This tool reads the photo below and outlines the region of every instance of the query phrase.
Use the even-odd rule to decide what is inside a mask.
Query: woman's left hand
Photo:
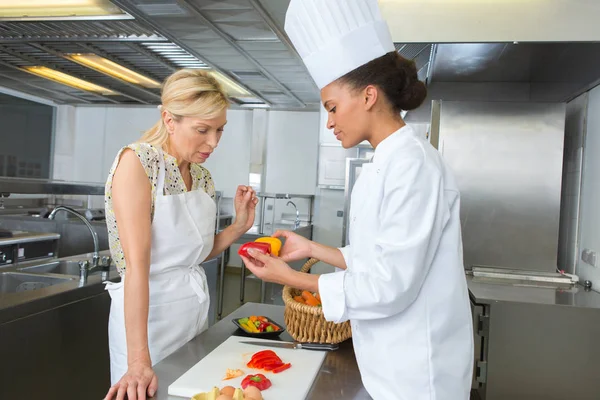
[[[249,186],[240,185],[238,186],[234,200],[234,206],[236,215],[234,225],[243,233],[247,232],[254,224],[255,216],[255,209],[258,202],[255,191]]]
[[[252,259],[242,256],[241,257],[248,269],[257,277],[266,282],[271,282],[283,285],[290,285],[293,280],[294,270],[285,262],[279,258],[264,254],[253,249],[249,249],[249,254],[251,255]]]

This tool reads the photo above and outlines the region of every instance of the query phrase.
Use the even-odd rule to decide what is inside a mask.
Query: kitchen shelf
[[[0,180],[0,192],[4,197],[8,197],[7,194],[36,194],[59,195],[104,195],[104,184],[81,182],[71,182],[55,180],[28,179],[22,178],[10,178],[2,177]]]

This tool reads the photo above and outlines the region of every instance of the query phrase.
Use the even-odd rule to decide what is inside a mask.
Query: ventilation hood
[[[119,9],[127,18],[88,18],[76,20],[0,20],[0,87],[50,100],[58,104],[78,104],[157,105],[160,101],[160,89],[119,79],[75,61],[69,54],[95,55],[143,76],[152,81],[161,82],[174,71],[182,67],[209,69],[241,88],[233,97],[235,107],[307,110],[318,110],[320,106],[319,92],[282,28],[289,0],[111,0],[111,4]],[[573,94],[598,80],[599,53],[597,43],[532,43],[436,44],[405,41],[396,43],[396,50],[404,57],[415,60],[420,76],[429,86],[445,82],[511,82],[530,83],[539,93],[551,91],[556,101],[563,101]],[[111,94],[88,91],[64,85],[26,72],[33,67],[45,67],[107,89]],[[432,29],[424,23],[422,29]]]

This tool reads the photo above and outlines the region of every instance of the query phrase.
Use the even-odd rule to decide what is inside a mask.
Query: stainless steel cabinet
[[[473,388],[482,400],[598,400],[600,391],[600,381],[598,377],[600,366],[600,294],[577,286],[565,288],[540,287],[474,282],[472,277],[468,277],[474,322],[475,360],[473,376]]]

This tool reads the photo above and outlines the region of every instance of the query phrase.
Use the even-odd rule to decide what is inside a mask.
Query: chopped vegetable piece
[[[227,380],[231,379],[236,378],[243,375],[244,373],[242,370],[238,369],[227,369],[226,372],[225,376],[223,379],[223,380]]]
[[[250,361],[247,365],[248,367],[262,369],[264,365],[272,363],[278,363],[283,361],[278,357],[274,356],[264,356]]]
[[[272,370],[273,373],[279,373],[290,368],[291,367],[291,363],[287,363]]]
[[[302,297],[303,297],[307,305],[316,306],[320,304],[319,300],[311,293],[308,291],[303,291],[302,293]]]
[[[269,371],[275,370],[275,369],[285,365],[283,362],[274,362],[272,363],[267,363],[262,366],[264,370]]]
[[[261,332],[265,332],[267,327],[271,325],[267,322],[261,321],[258,327],[258,330]]]
[[[241,324],[242,327],[247,331],[253,333],[257,333],[259,332],[257,328],[250,322],[246,323],[248,324]]]
[[[250,358],[253,359],[254,359],[262,355],[267,354],[271,354],[277,356],[275,352],[271,350],[263,350],[258,352],[257,352]]]

